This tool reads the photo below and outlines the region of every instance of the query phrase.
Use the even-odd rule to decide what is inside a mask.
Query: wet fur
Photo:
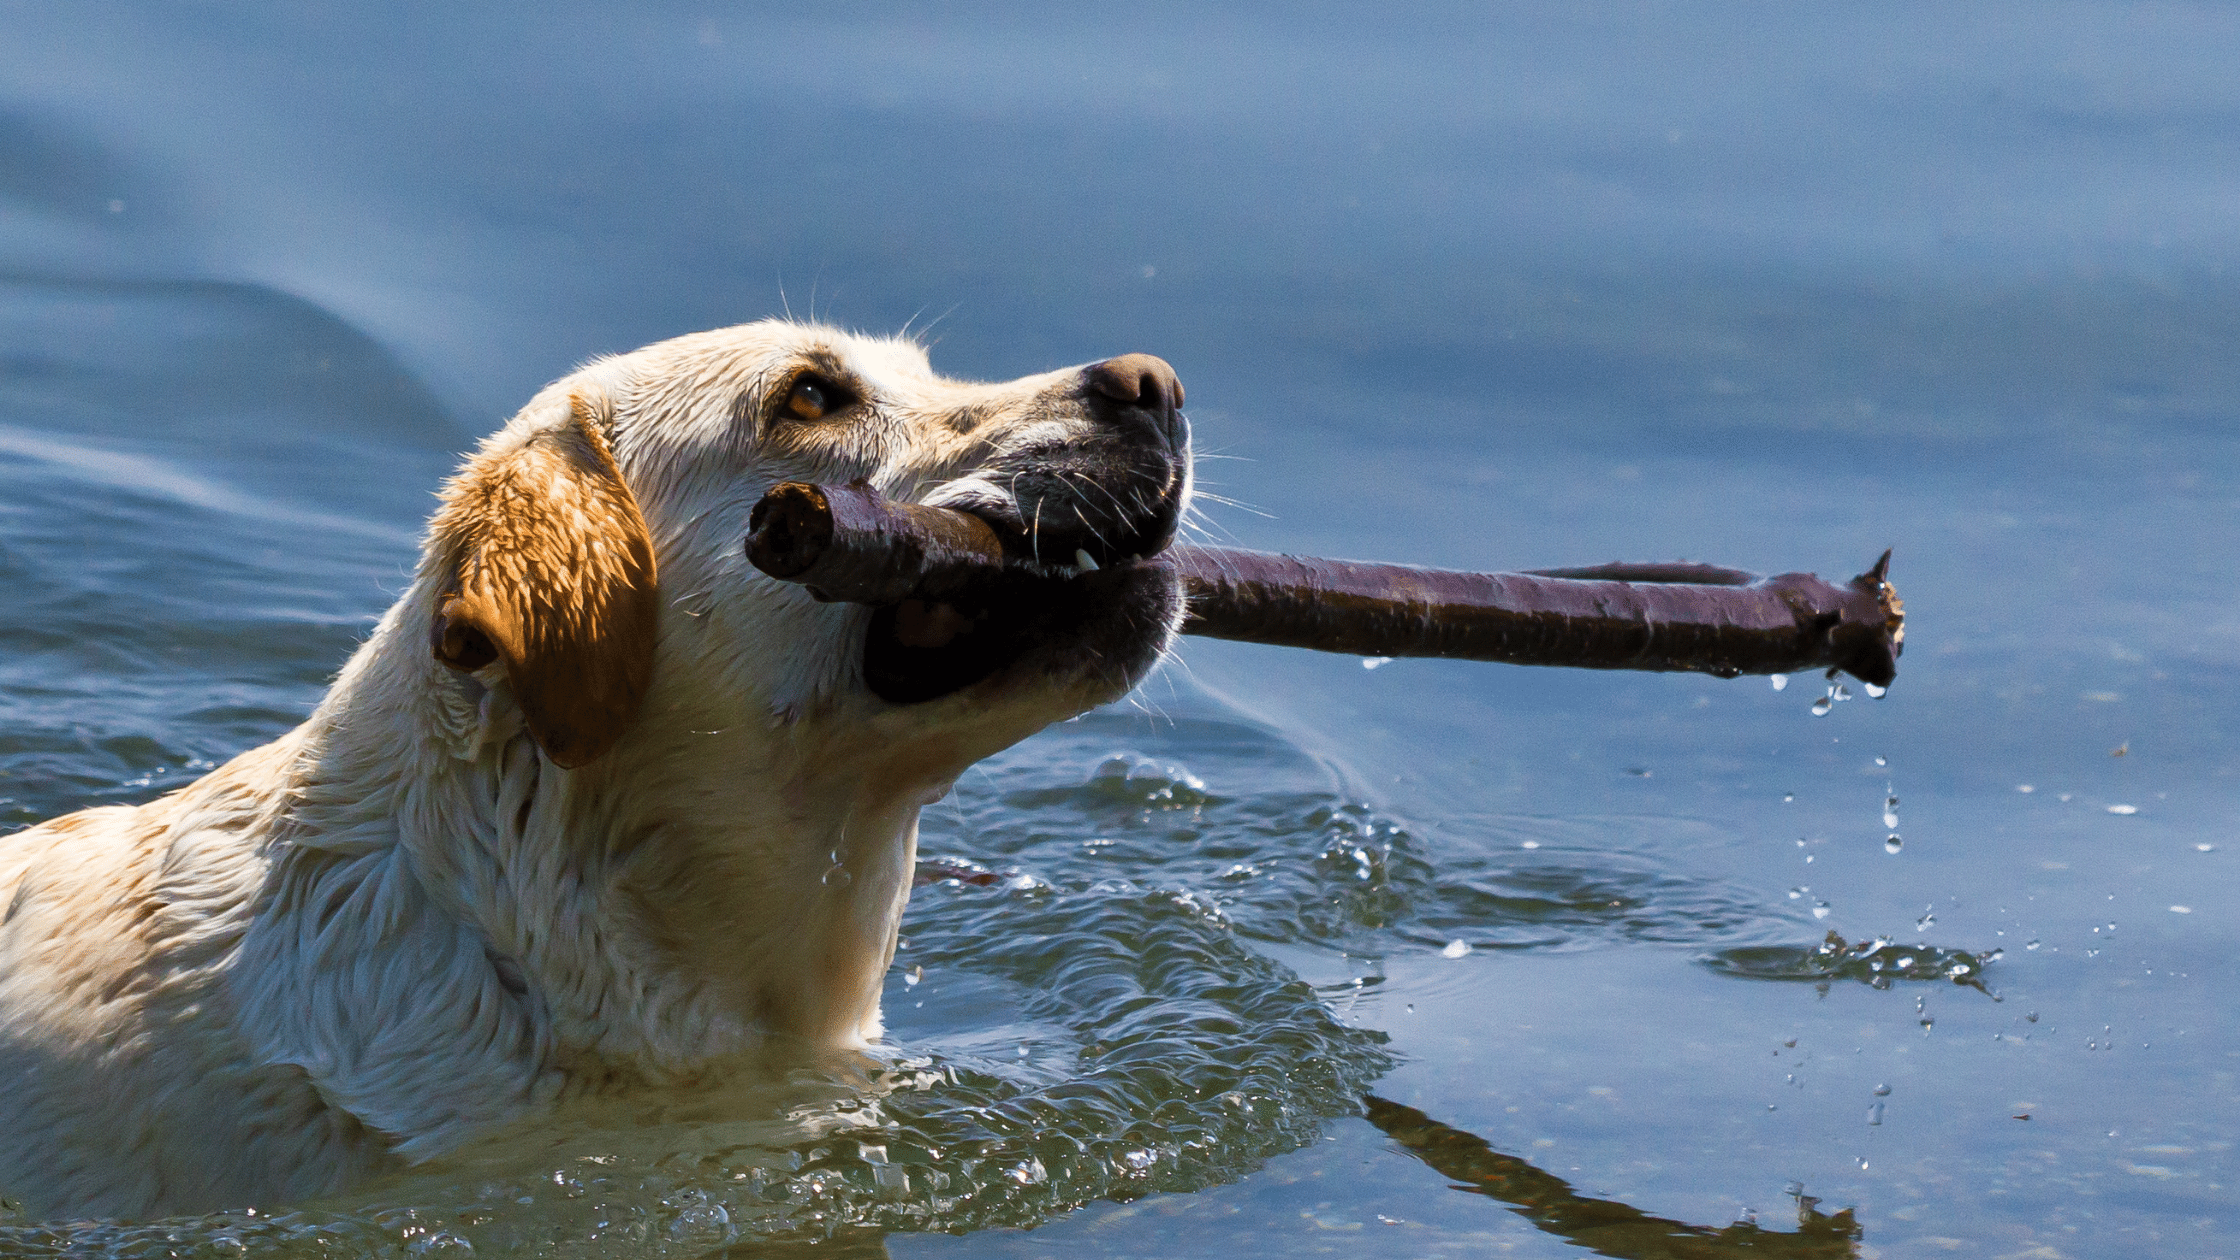
[[[879,1034],[878,997],[914,868],[917,813],[969,765],[1048,724],[1123,693],[1163,648],[1181,612],[1171,582],[1101,572],[1077,630],[960,693],[915,706],[890,706],[865,693],[859,671],[868,610],[819,603],[748,568],[739,548],[748,510],[776,480],[867,478],[891,496],[1016,512],[1004,489],[1026,452],[1100,438],[1071,369],[993,386],[940,379],[914,344],[773,321],[682,338],[591,365],[542,392],[446,486],[414,580],[302,727],[148,806],[89,809],[0,840],[0,1191],[43,1215],[139,1217],[299,1199],[341,1190],[589,1094],[690,1082],[776,1039],[815,1047],[858,1048]],[[783,389],[807,366],[848,384],[865,405],[827,424],[796,424],[777,409]]]

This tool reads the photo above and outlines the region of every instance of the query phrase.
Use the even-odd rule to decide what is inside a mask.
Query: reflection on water
[[[1432,1119],[1423,1112],[1372,1095],[1366,1098],[1367,1120],[1425,1164],[1461,1184],[1455,1189],[1496,1199],[1543,1230],[1599,1255],[1624,1260],[1734,1260],[1748,1256],[1789,1260],[1839,1260],[1857,1256],[1862,1230],[1848,1207],[1829,1216],[1819,1211],[1819,1200],[1795,1190],[1798,1226],[1794,1232],[1767,1230],[1751,1219],[1715,1229],[1653,1216],[1625,1203],[1580,1195],[1570,1184],[1519,1158],[1496,1151],[1482,1138]]]

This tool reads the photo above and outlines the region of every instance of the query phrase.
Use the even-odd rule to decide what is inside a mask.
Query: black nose
[[[1133,352],[1083,368],[1084,385],[1090,392],[1121,403],[1134,404],[1155,411],[1179,410],[1184,404],[1184,390],[1175,372],[1167,362],[1153,355]]]

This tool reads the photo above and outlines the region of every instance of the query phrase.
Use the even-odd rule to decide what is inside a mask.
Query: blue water
[[[1006,753],[928,815],[927,847],[1031,879],[920,891],[888,998],[897,1053],[949,1073],[889,1119],[906,1141],[984,1143],[923,1158],[899,1192],[854,1140],[760,1154],[743,1180],[629,1165],[597,1187],[612,1254],[671,1254],[824,1231],[890,1255],[1666,1254],[1578,1223],[1615,1207],[1711,1236],[1751,1212],[1769,1234],[1846,1209],[1857,1236],[1802,1255],[2240,1255],[2239,967],[2240,609],[2232,591],[2240,493],[2240,12],[2212,7],[1895,5],[1850,13],[1779,6],[1157,7],[1070,17],[1033,6],[847,7],[176,7],[1,3],[0,38],[0,827],[159,792],[289,727],[407,576],[429,492],[465,447],[574,362],[680,332],[790,311],[878,331],[932,322],[938,368],[995,379],[1142,349],[1180,370],[1220,530],[1250,546],[1494,568],[1677,557],[1848,577],[1890,546],[1910,628],[1897,686],[1810,714],[1826,684],[1388,663],[1194,641],[1132,700]],[[427,1187],[319,1216],[347,1247],[408,1246],[397,1204],[464,1221],[475,1210]],[[1361,1117],[1361,1090],[1421,1113],[1503,1178],[1477,1183]],[[566,1203],[541,1201],[475,1228],[484,1253],[602,1233]],[[1172,963],[1127,975],[1167,1028],[1109,990],[1127,958],[1157,947]],[[1983,988],[1905,976],[1965,957]],[[175,1227],[217,1255],[238,1220]],[[972,1128],[1007,1107],[1038,1118],[1013,1133]],[[123,1233],[39,1234],[123,1253]],[[693,1231],[729,1193],[730,1233]]]

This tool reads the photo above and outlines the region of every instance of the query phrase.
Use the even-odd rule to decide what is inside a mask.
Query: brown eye
[[[795,382],[786,400],[785,409],[798,420],[814,421],[822,418],[837,405],[837,391],[827,383],[813,377],[804,376]]]

